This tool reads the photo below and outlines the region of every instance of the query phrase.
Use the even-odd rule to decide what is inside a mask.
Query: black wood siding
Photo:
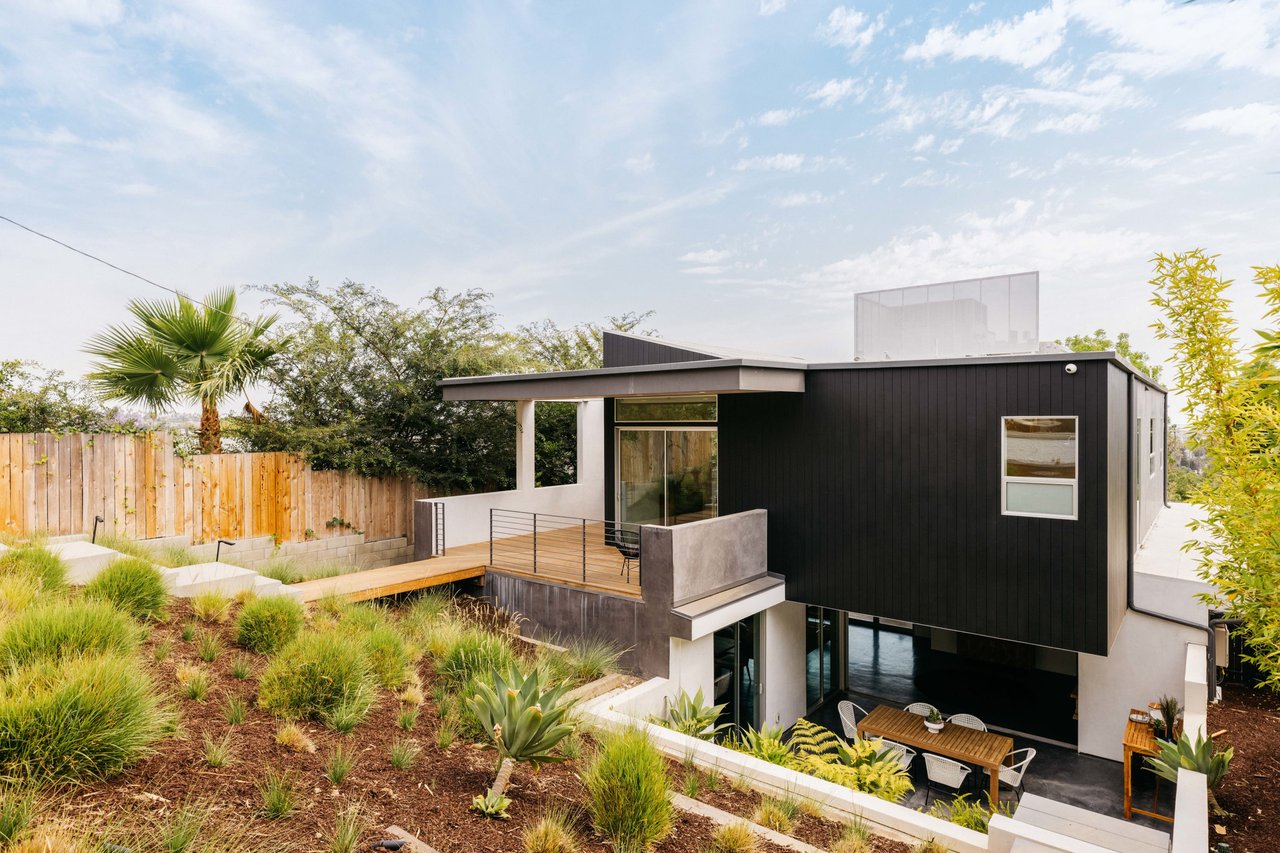
[[[715,358],[715,356],[673,346],[654,340],[648,340],[610,333],[606,331],[603,337],[603,355],[604,367],[623,367],[707,360]]]
[[[1060,362],[809,370],[804,394],[724,394],[719,400],[720,504],[723,515],[760,507],[769,510],[769,567],[787,577],[788,599],[1028,643],[1105,655],[1108,644],[1108,524],[1109,520],[1108,431],[1120,426],[1108,417],[1108,363],[1082,360],[1075,375],[1066,374]],[[1001,421],[1001,415],[1075,415],[1079,417],[1078,521],[1001,516]]]

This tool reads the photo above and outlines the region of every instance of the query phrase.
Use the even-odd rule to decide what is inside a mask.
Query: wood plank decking
[[[302,601],[311,602],[332,594],[345,595],[350,601],[361,601],[438,586],[461,580],[481,578],[490,567],[490,542],[451,547],[445,556],[293,584],[293,588],[302,592]],[[586,568],[584,576],[581,555],[575,560],[547,558],[553,553],[548,546],[555,535],[539,532],[538,571],[533,573],[533,538],[530,534],[499,539],[493,558],[495,570],[557,584],[593,590],[614,595],[640,597],[639,566],[633,564],[629,583],[623,558],[615,548],[603,544],[602,536],[587,535],[586,540]]]

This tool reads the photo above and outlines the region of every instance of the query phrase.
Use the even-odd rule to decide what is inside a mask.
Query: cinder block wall
[[[403,537],[366,542],[360,533],[307,541],[276,544],[271,536],[238,539],[234,546],[224,545],[221,550],[221,561],[254,569],[278,558],[290,558],[301,568],[306,568],[335,563],[354,564],[366,569],[401,564],[412,559],[412,545]],[[191,546],[189,537],[166,537],[141,541],[146,545],[156,550],[172,544],[189,548],[201,562],[213,561],[217,549],[215,542]]]

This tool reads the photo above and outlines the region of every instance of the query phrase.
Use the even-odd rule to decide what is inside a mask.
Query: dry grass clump
[[[755,835],[746,823],[739,822],[718,827],[713,833],[712,842],[712,850],[716,853],[754,853],[758,847]]]
[[[300,726],[295,723],[289,722],[279,727],[275,736],[276,743],[294,752],[303,753],[316,753],[316,745]]]
[[[572,828],[573,822],[570,815],[564,810],[553,807],[546,812],[538,822],[525,830],[522,839],[524,853],[577,853],[580,845]]]
[[[215,590],[211,590],[199,593],[190,599],[193,613],[198,620],[207,623],[224,623],[229,620],[233,603],[231,598]]]

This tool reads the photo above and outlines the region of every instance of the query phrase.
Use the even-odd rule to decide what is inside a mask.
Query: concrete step
[[[251,570],[219,562],[210,562],[181,567],[165,572],[167,585],[170,593],[178,597],[189,598],[199,593],[215,591],[228,596],[254,589],[255,579],[262,577]]]
[[[1129,853],[1169,853],[1170,834],[1030,794],[1023,794],[1013,817],[1014,821],[1030,824],[1105,849]]]
[[[282,583],[278,580],[262,576],[257,576],[254,581],[253,591],[256,597],[286,596],[292,598],[300,603],[302,602],[302,592]]]
[[[67,567],[67,579],[70,584],[80,585],[88,583],[112,561],[122,556],[119,552],[85,541],[72,541],[49,544],[48,549],[61,558]]]

